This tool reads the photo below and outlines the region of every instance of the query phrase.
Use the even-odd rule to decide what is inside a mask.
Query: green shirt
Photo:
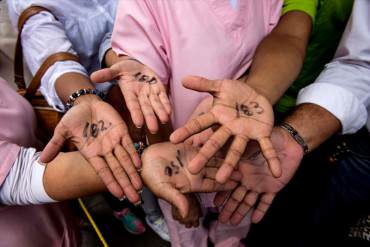
[[[314,21],[317,11],[318,4],[319,0],[284,0],[284,3],[282,13],[283,15],[290,11],[302,11],[306,13],[311,16]]]
[[[297,96],[300,89],[314,82],[323,69],[325,65],[333,59],[336,50],[351,13],[354,0],[319,0],[319,3],[311,36],[302,70],[298,78],[287,91],[275,107],[275,111],[280,114],[285,113],[294,108]],[[294,0],[287,0],[285,2],[289,2]]]

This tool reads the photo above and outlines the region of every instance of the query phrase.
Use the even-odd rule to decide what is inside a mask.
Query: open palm
[[[250,87],[242,82],[234,80],[208,80],[204,78],[191,76],[184,79],[183,84],[187,88],[202,92],[209,92],[214,96],[213,105],[209,112],[192,119],[184,126],[175,131],[171,136],[172,143],[178,143],[216,124],[222,125],[209,139],[191,162],[189,166],[189,170],[194,173],[199,172],[213,155],[223,147],[232,135],[234,139],[227,153],[225,160],[216,177],[217,181],[222,183],[226,181],[232,172],[236,167],[246,147],[249,140],[257,140],[261,148],[262,153],[268,162],[272,174],[277,177],[281,175],[280,163],[275,151],[271,143],[270,137],[274,122],[273,111],[269,102]]]
[[[260,148],[252,143],[248,147],[247,153],[244,154],[239,164],[239,171],[242,175],[241,184],[231,195],[227,200],[224,208],[221,213],[219,218],[221,222],[226,222],[230,220],[233,225],[239,224],[252,207],[257,206],[252,215],[252,221],[256,223],[260,221],[268,209],[277,193],[291,180],[297,169],[303,156],[302,148],[283,130],[278,127],[273,129],[272,138],[272,142],[277,151],[280,160],[282,165],[282,176],[278,178],[272,176],[269,170],[266,160],[261,153]],[[224,193],[216,195],[215,202],[218,205],[222,205],[228,195]],[[259,197],[258,205],[255,205]]]
[[[109,68],[103,69],[92,74],[91,78],[93,82],[98,83],[109,81],[117,79],[128,108],[130,112],[133,122],[139,128],[143,126],[145,121],[148,128],[152,133],[156,133],[159,129],[156,115],[162,123],[168,123],[171,111],[171,107],[164,84],[160,80],[154,72],[146,66],[134,59],[128,58],[126,57]]]
[[[174,145],[168,142],[153,145],[146,149],[142,157],[143,167],[141,174],[144,182],[155,195],[167,201],[177,208],[182,216],[185,218],[189,210],[189,205],[185,193],[200,192],[228,191],[236,188],[238,182],[241,178],[239,173],[233,173],[230,180],[224,184],[220,184],[215,181],[215,175],[217,170],[221,163],[215,159],[208,163],[206,167],[201,172],[196,175],[191,174],[187,169],[188,164],[191,159],[196,153],[196,149],[189,144],[184,144]]]
[[[53,159],[61,149],[66,141],[70,139],[73,143],[94,168],[108,188],[111,193],[119,198],[126,196],[130,201],[135,202],[139,201],[140,197],[136,191],[141,189],[142,183],[136,169],[142,165],[130,137],[125,123],[113,107],[100,100],[92,103],[81,103],[76,105],[67,112],[55,129],[54,135],[42,153],[41,160],[47,162]]]

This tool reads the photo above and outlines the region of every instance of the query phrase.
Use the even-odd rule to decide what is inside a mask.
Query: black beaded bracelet
[[[95,89],[81,89],[71,94],[68,99],[66,106],[66,110],[68,111],[69,109],[73,107],[74,103],[78,97],[85,95],[96,95],[100,97],[101,98],[103,98],[103,93]]]
[[[286,123],[282,122],[280,125],[280,127],[286,130],[292,137],[302,148],[304,152],[304,154],[308,154],[309,153],[309,149],[308,146],[304,140],[296,130],[290,125]]]

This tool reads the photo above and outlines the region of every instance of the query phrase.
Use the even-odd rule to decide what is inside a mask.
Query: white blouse
[[[59,111],[65,111],[64,106],[57,94],[54,86],[57,79],[63,74],[72,72],[76,72],[88,76],[93,72],[100,69],[102,60],[106,52],[111,46],[111,34],[115,18],[117,0],[8,0],[9,16],[14,26],[16,27],[20,14],[28,7],[32,5],[37,5],[45,7],[50,10],[53,14],[42,12],[30,18],[26,23],[22,32],[22,42],[24,57],[30,71],[34,75],[43,63],[50,55],[60,52],[68,52],[76,54],[80,57],[80,64],[72,61],[58,62],[47,71],[42,79],[40,90],[47,100],[49,104]],[[109,87],[109,83],[97,85],[98,89],[103,90]]]

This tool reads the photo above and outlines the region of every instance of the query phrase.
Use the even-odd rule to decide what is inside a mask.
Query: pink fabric
[[[59,204],[30,206],[0,206],[0,246],[22,247],[27,246],[38,246],[65,247],[78,246],[79,240],[79,233],[76,224],[65,207]],[[0,188],[14,162],[16,159],[21,146],[28,147],[34,147],[40,144],[35,135],[36,125],[36,119],[32,108],[28,102],[20,96],[9,86],[7,82],[0,78]]]
[[[217,221],[211,223],[209,230],[201,225],[197,228],[186,228],[173,219],[172,215],[171,206],[166,202],[162,200],[159,200],[159,204],[165,217],[168,228],[171,240],[171,246],[176,247],[180,247],[184,246],[189,247],[206,247],[208,238],[211,240],[215,247],[236,247],[243,246],[240,242],[240,240],[246,237],[249,231],[251,223],[250,218],[251,218],[249,213],[238,226],[234,226],[227,224],[223,224]],[[203,214],[204,216],[209,212],[209,208],[202,206]]]
[[[40,247],[44,246],[53,247],[75,247],[79,246],[80,240],[80,235],[74,220],[70,216],[69,208],[65,205],[63,206],[59,202],[59,204],[29,206],[14,206],[0,207],[0,246],[19,247]]]
[[[112,45],[115,52],[121,55],[129,55],[139,60],[154,70],[163,81],[170,84],[170,92],[173,103],[174,113],[173,117],[174,127],[177,128],[186,122],[195,108],[206,94],[185,89],[180,82],[186,75],[194,75],[203,76],[212,79],[236,79],[245,73],[250,66],[256,47],[266,35],[270,33],[277,23],[281,14],[282,0],[239,1],[238,7],[235,11],[230,5],[229,0],[175,1],[141,0],[134,1],[130,0],[120,0],[117,12],[117,16],[112,39]]]
[[[0,158],[0,185],[2,184],[16,158],[21,146],[28,147],[35,147],[38,143],[35,135],[36,125],[36,119],[32,108],[28,102],[14,91],[7,82],[0,78]]]

